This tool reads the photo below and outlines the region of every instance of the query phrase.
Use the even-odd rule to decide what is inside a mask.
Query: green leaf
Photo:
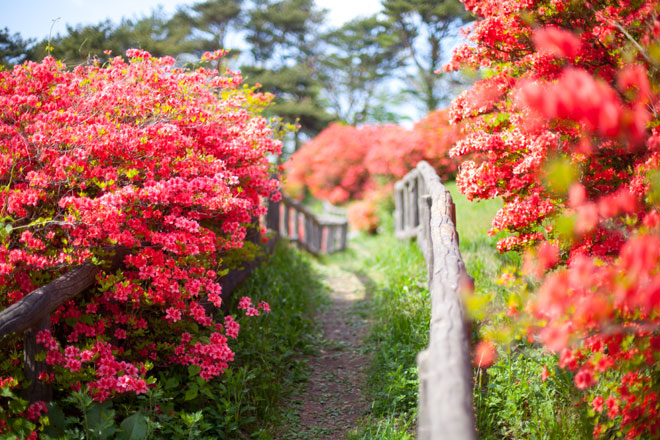
[[[197,365],[190,365],[188,368],[188,372],[189,376],[198,376],[202,368]]]
[[[56,403],[52,402],[47,405],[48,412],[47,415],[49,424],[46,432],[53,436],[53,430],[59,435],[61,432],[63,435],[65,428],[65,415],[61,408],[60,408]]]
[[[9,398],[13,399],[17,397],[11,390],[11,389],[7,387],[6,388],[2,387],[4,388],[0,388],[0,396]]]
[[[553,193],[562,195],[567,193],[569,188],[577,178],[578,174],[578,171],[568,159],[562,158],[556,158],[549,161],[545,167],[546,175],[546,184]]]
[[[28,407],[28,401],[25,400],[17,397],[14,397],[9,403],[9,408],[11,412],[15,413],[19,413],[25,411]]]
[[[177,378],[175,377],[171,377],[166,381],[165,386],[166,389],[173,389],[178,387],[179,386],[179,382]]]
[[[114,422],[115,412],[112,408],[112,401],[107,400],[100,404],[94,403],[89,407],[88,416],[89,429],[101,440],[113,438],[118,429]]]
[[[648,194],[648,202],[653,205],[660,205],[660,171],[654,170],[649,172],[647,176],[650,184],[650,190]]]
[[[188,401],[197,398],[198,394],[198,386],[194,383],[189,386],[189,387],[186,392],[184,398],[184,400]]]
[[[124,440],[138,440],[147,438],[148,428],[146,417],[139,412],[138,412],[123,420],[120,426],[121,430],[121,434],[120,438]]]

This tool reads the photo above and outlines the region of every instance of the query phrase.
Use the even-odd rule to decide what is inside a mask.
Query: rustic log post
[[[298,212],[295,206],[291,206],[291,217],[292,221],[291,230],[291,234],[290,236],[291,240],[298,241],[298,243],[300,239],[299,234],[299,221],[300,223]]]
[[[410,188],[410,184],[409,180],[405,180],[404,183],[405,184],[404,189],[404,229],[408,231],[411,227],[412,219],[411,221],[410,201],[411,195]]]
[[[340,250],[345,250],[347,247],[348,223],[344,223],[341,228],[341,246]]]
[[[460,282],[464,268],[458,252],[457,234],[449,216],[436,216],[442,208],[432,206],[431,238],[434,249],[433,270],[430,285],[432,308],[430,340],[426,358],[429,368],[419,372],[428,384],[425,397],[428,405],[420,407],[420,413],[429,412],[428,416],[419,416],[430,421],[428,425],[419,425],[419,440],[434,439],[476,439],[472,404],[471,369],[469,354],[469,342],[459,295]]]
[[[288,203],[284,198],[282,205],[283,205],[282,218],[282,222],[281,229],[283,237],[288,238],[290,237],[290,209]]]
[[[318,241],[318,225],[315,221],[313,222],[312,223],[312,232],[310,238],[310,251],[315,254],[318,254],[319,250],[317,245]]]
[[[394,214],[395,228],[395,232],[398,233],[404,229],[404,213],[403,208],[404,204],[403,185],[401,181],[397,181],[394,186],[394,190],[395,192],[394,196],[395,206]]]
[[[410,201],[411,213],[412,227],[414,228],[418,227],[420,223],[419,208],[419,192],[418,181],[421,177],[415,177],[411,182],[411,197]]]
[[[328,227],[327,244],[327,253],[331,253],[334,252],[335,241],[336,231],[337,226],[333,224]]]
[[[431,217],[432,197],[427,194],[421,196],[419,199],[420,223],[420,231],[418,237],[418,244],[424,256],[427,263],[427,272],[429,275],[429,282],[433,272],[433,249],[431,237]]]
[[[269,198],[268,203],[268,209],[266,215],[266,228],[274,232],[279,235],[280,233],[280,208],[281,202],[275,202]]]
[[[418,355],[418,363],[420,383],[419,400],[418,440],[476,440],[476,435],[472,402],[472,372],[469,353],[469,333],[466,326],[459,289],[470,280],[465,270],[458,245],[458,236],[455,226],[455,206],[448,191],[444,187],[432,167],[425,162],[420,162],[417,167],[395,185],[395,191],[401,189],[401,196],[395,195],[396,211],[395,216],[396,234],[399,238],[416,236],[421,250],[426,259],[429,277],[429,288],[432,302],[429,347]]]
[[[312,250],[312,245],[313,229],[314,225],[310,216],[304,214],[305,224],[305,237],[303,245],[305,249],[311,252]]]
[[[327,253],[327,247],[328,227],[325,223],[321,225],[321,229],[320,236],[321,234],[320,247],[320,253],[324,254]]]
[[[25,393],[25,398],[30,402],[35,402],[39,401],[50,402],[52,399],[52,387],[40,379],[41,373],[47,373],[47,365],[45,361],[36,361],[36,355],[45,348],[36,342],[36,336],[39,331],[44,330],[50,330],[50,316],[47,316],[39,321],[36,326],[26,330],[23,335],[24,339],[24,370],[25,378],[30,384]]]

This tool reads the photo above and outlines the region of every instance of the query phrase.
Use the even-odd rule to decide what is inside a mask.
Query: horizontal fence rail
[[[347,241],[348,223],[345,217],[333,215],[317,215],[301,204],[283,194],[281,202],[271,202],[267,216],[267,225],[268,229],[278,232],[279,236],[296,242],[303,248],[316,255],[328,254],[346,249]]]
[[[118,248],[111,250],[112,257],[102,265],[85,263],[75,267],[50,283],[31,292],[15,303],[0,312],[0,343],[6,336],[23,333],[25,376],[32,384],[25,397],[33,402],[39,400],[49,401],[52,394],[50,388],[38,379],[41,373],[47,369],[45,363],[36,361],[35,356],[42,349],[36,341],[36,334],[41,330],[50,329],[50,316],[63,304],[79,295],[95,283],[96,276],[104,267],[112,271],[120,268],[124,258],[128,253],[128,249]],[[347,222],[345,218],[330,216],[316,216],[301,205],[283,195],[282,202],[269,203],[266,215],[266,226],[276,233],[276,237],[285,237],[296,241],[304,248],[315,254],[329,253],[346,249],[347,236]],[[222,297],[226,298],[242,281],[246,279],[259,262],[254,261],[241,268],[231,271],[219,280],[223,290]],[[256,243],[260,243],[260,235],[257,228],[251,228],[246,239]],[[272,250],[274,242],[272,240],[267,250]],[[204,299],[201,305],[206,305]]]
[[[476,440],[472,393],[472,373],[469,350],[469,335],[460,298],[460,289],[471,287],[471,279],[467,274],[459,249],[459,240],[455,225],[456,219],[455,206],[449,193],[432,167],[422,160],[415,168],[395,184],[395,234],[399,239],[416,238],[427,263],[431,301],[431,315],[429,347],[417,356],[420,377],[418,435],[418,440]]]

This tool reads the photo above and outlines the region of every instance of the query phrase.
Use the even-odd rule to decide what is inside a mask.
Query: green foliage
[[[23,62],[27,56],[27,50],[32,41],[30,40],[25,40],[17,33],[11,34],[8,28],[5,27],[4,29],[0,29],[0,69],[9,67],[11,65]]]
[[[274,105],[269,109],[267,115],[279,117],[286,123],[299,125],[301,133],[311,137],[319,133],[333,118],[324,110],[319,95],[321,86],[315,74],[316,66],[315,60],[319,55],[319,32],[326,15],[326,11],[318,9],[313,0],[261,0],[255,2],[254,7],[248,10],[245,29],[253,62],[240,68],[250,84],[261,84],[263,89],[275,95]],[[299,133],[295,132],[292,139],[294,151],[300,147]]]
[[[318,29],[325,17],[326,11],[317,8],[314,0],[260,0],[255,2],[255,7],[248,12],[247,34],[246,39],[251,45],[251,51],[258,65],[266,66],[270,62],[274,61],[279,65],[285,64],[285,60],[292,60],[301,61],[314,54],[315,50],[314,44]]]
[[[372,439],[383,440],[413,440],[415,437],[413,433],[414,431],[413,420],[411,419],[390,417],[385,419],[377,420],[366,420],[361,428],[351,431],[347,436],[347,440],[368,440]]]
[[[569,432],[572,439],[591,439],[591,425],[582,410],[574,406],[578,398],[569,375],[563,370],[556,368],[557,357],[533,345],[520,342],[506,351],[500,351],[498,361],[487,370],[475,370],[474,401],[479,437],[485,439],[519,438],[532,439],[564,439]],[[482,299],[502,304],[506,303],[509,293],[504,285],[496,280],[504,267],[517,267],[521,263],[519,255],[512,252],[501,254],[494,250],[499,236],[488,237],[487,232],[494,214],[502,205],[500,200],[470,202],[457,191],[455,183],[451,182],[445,185],[451,193],[455,203],[461,252],[468,272],[475,280],[475,291],[472,299],[478,301]],[[474,326],[473,342],[477,341],[481,325],[487,322],[488,312],[478,324]],[[540,379],[543,366],[547,366],[552,375],[544,382]],[[484,311],[488,307],[478,307]]]
[[[569,434],[571,439],[590,439],[593,428],[583,407],[574,406],[581,400],[580,393],[576,392],[571,377],[565,370],[557,368],[557,361],[555,356],[548,355],[543,349],[534,348],[522,343],[515,349],[503,354],[499,360],[485,372],[479,370],[475,381],[475,407],[477,414],[478,431],[481,439],[523,438],[532,440],[563,439]],[[543,366],[556,373],[544,382],[540,379]]]
[[[191,7],[195,28],[211,36],[208,42],[211,47],[216,46],[220,48],[225,48],[225,40],[229,31],[239,26],[242,22],[242,0],[217,1],[213,0],[207,0],[195,4]]]
[[[379,87],[395,70],[403,65],[404,58],[402,52],[404,47],[402,41],[394,35],[391,22],[381,19],[376,15],[371,17],[354,19],[341,27],[325,34],[322,38],[328,49],[325,57],[321,58],[321,78],[324,88],[323,96],[337,117],[350,125],[356,125],[370,121],[382,122],[386,116],[378,112]]]
[[[49,54],[64,61],[70,66],[75,66],[95,57],[104,62],[112,56],[122,56],[128,48],[138,48],[149,51],[153,56],[176,56],[183,53],[201,52],[202,46],[198,39],[189,37],[192,31],[192,23],[184,13],[178,13],[171,17],[166,16],[162,10],[154,10],[151,15],[135,20],[124,19],[119,25],[107,20],[97,24],[87,25],[68,26],[65,35],[57,35],[42,41],[31,48],[28,55],[30,60],[39,61]],[[107,55],[104,51],[111,51],[111,55]]]
[[[407,82],[414,86],[408,90],[410,94],[418,100],[425,111],[429,112],[438,108],[441,102],[448,98],[444,91],[448,89],[446,82],[442,88],[443,75],[434,73],[442,68],[449,58],[449,48],[446,41],[453,29],[465,22],[469,17],[463,5],[457,0],[382,0],[384,12],[393,22],[400,38],[408,49],[408,58],[412,67],[411,73],[407,73]]]

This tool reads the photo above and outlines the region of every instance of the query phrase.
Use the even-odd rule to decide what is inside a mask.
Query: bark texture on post
[[[469,338],[459,291],[469,280],[458,246],[458,236],[455,225],[455,208],[452,198],[431,166],[422,160],[416,168],[395,184],[395,235],[401,239],[416,237],[427,264],[432,305],[429,345],[418,357],[420,384],[419,401],[418,440],[476,440],[476,435],[472,396],[472,370],[470,362]]]
[[[25,396],[26,400],[33,402],[39,401],[50,402],[52,399],[52,388],[47,384],[40,380],[41,373],[47,373],[47,365],[45,361],[36,361],[36,355],[43,350],[42,346],[36,342],[36,336],[39,331],[44,330],[50,330],[50,316],[46,316],[33,327],[25,331],[23,335],[24,339],[24,367],[25,379],[30,382],[30,386],[26,389]]]

